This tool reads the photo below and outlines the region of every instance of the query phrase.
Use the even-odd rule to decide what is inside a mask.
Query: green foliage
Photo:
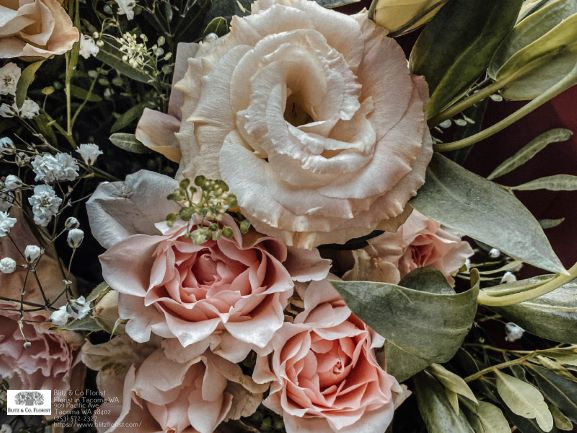
[[[577,176],[562,174],[535,179],[517,186],[510,187],[511,190],[518,191],[526,191],[541,190],[543,189],[553,191],[573,191],[577,190]]]
[[[496,248],[513,257],[540,268],[555,272],[565,272],[564,268],[552,249],[539,223],[520,201],[511,194],[495,184],[467,170],[437,153],[428,168],[426,182],[410,204],[425,215],[457,231]]]
[[[434,117],[456,97],[460,95],[484,73],[496,49],[513,26],[521,6],[522,0],[454,0],[445,5],[442,9],[424,29],[413,48],[410,59],[411,68],[414,73],[425,76],[429,85],[431,96],[428,107],[428,117]]]
[[[146,147],[138,140],[136,138],[134,134],[124,133],[115,133],[110,136],[109,141],[117,147],[130,153],[145,154],[151,153],[150,149]]]
[[[15,101],[17,106],[21,107],[25,100],[30,86],[36,77],[36,73],[46,60],[40,60],[32,63],[22,70],[22,73],[17,85]]]

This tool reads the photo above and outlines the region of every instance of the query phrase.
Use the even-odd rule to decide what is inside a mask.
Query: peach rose
[[[98,388],[106,401],[94,414],[95,424],[99,432],[113,433],[125,433],[137,431],[141,433],[169,432],[174,433],[212,433],[223,420],[252,414],[262,399],[263,386],[259,386],[243,374],[239,366],[229,362],[209,352],[197,354],[188,351],[165,340],[160,347],[156,344],[139,345],[133,344],[137,350],[129,352],[125,349],[131,347],[130,340],[121,337],[95,347],[89,343],[83,349],[83,359],[90,368],[98,370],[97,380]],[[248,399],[253,404],[247,404]]]
[[[25,312],[20,325],[20,304],[13,302],[0,302],[0,377],[8,381],[9,389],[37,390],[48,389],[53,391],[53,404],[57,402],[66,404],[70,402],[61,393],[55,394],[54,390],[63,391],[83,389],[84,366],[77,362],[77,354],[82,342],[82,337],[75,333],[67,331],[50,331],[51,324],[47,319],[47,315],[43,312]],[[60,405],[60,414],[68,407]],[[31,309],[29,305],[24,309]]]
[[[134,341],[147,342],[153,333],[165,338],[176,338],[184,346],[210,347],[216,353],[234,362],[240,362],[250,351],[264,348],[284,322],[284,308],[293,292],[294,281],[307,281],[323,279],[327,275],[330,261],[321,259],[318,252],[288,248],[279,241],[253,232],[242,236],[236,222],[229,215],[225,215],[222,222],[234,231],[231,239],[225,237],[197,245],[186,235],[186,226],[167,227],[163,222],[146,228],[146,220],[152,220],[151,212],[167,215],[169,211],[159,211],[168,201],[163,190],[171,190],[162,183],[177,183],[168,177],[148,172],[142,172],[129,176],[128,181],[101,185],[87,205],[94,235],[108,250],[100,257],[103,277],[109,286],[120,293],[118,304],[120,318],[128,320],[125,331]],[[144,205],[138,198],[142,195],[155,204],[153,210],[142,207],[144,215],[135,214],[133,204]],[[128,227],[133,229],[138,223],[146,232],[131,235],[123,231]],[[119,234],[111,239],[110,232]],[[121,214],[120,209],[132,210]],[[122,199],[130,203],[123,206]],[[159,190],[158,195],[152,188]]]
[[[369,245],[362,250],[354,251],[355,264],[352,270],[345,274],[345,279],[352,280],[368,280],[396,284],[406,275],[417,268],[431,267],[437,269],[446,277],[449,282],[453,282],[452,274],[456,273],[474,253],[468,242],[464,241],[458,236],[442,228],[439,223],[428,218],[414,210],[411,215],[403,225],[394,233],[385,233],[368,241]]]
[[[56,54],[62,54],[70,50],[75,42],[79,41],[79,32],[62,6],[60,1],[54,0],[0,0],[0,58],[9,58],[20,57],[32,59],[37,58],[46,58]]]
[[[327,433],[331,432],[348,433],[383,433],[391,422],[395,409],[408,395],[406,389],[380,367],[373,351],[384,344],[384,339],[372,331],[357,317],[353,315],[328,281],[310,283],[304,297],[305,310],[295,318],[294,323],[286,323],[273,339],[271,356],[257,359],[253,377],[257,383],[272,382],[269,395],[263,404],[283,416],[287,433]]]
[[[210,178],[223,178],[237,197],[242,211],[259,232],[280,237],[286,244],[308,248],[327,243],[341,243],[379,228],[395,230],[406,217],[406,204],[424,182],[425,171],[432,154],[432,144],[425,117],[427,86],[423,78],[411,75],[402,48],[369,19],[366,11],[350,16],[326,9],[309,0],[258,0],[252,4],[252,15],[233,18],[230,33],[219,40],[179,47],[169,114],[145,111],[137,129],[137,138],[149,147],[180,163],[180,176],[192,177],[203,174]]]

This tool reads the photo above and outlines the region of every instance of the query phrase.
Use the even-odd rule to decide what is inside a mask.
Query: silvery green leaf
[[[413,207],[423,214],[458,232],[496,248],[510,256],[545,270],[557,273],[566,271],[554,252],[538,221],[514,195],[495,184],[469,171],[439,154],[435,154],[428,169],[426,183],[419,191],[417,196],[411,203]]]
[[[511,428],[501,409],[493,404],[485,401],[479,401],[478,404],[469,404],[465,403],[467,409],[465,413],[471,425],[476,433],[511,433]]]
[[[486,178],[490,180],[500,177],[512,171],[526,163],[538,153],[544,149],[550,144],[569,140],[573,134],[571,130],[561,128],[557,128],[548,131],[540,135],[531,141],[511,157],[503,162]]]
[[[529,371],[535,379],[537,384],[541,390],[562,412],[577,423],[577,384],[556,374],[548,369],[535,365],[531,365]]]
[[[130,153],[145,154],[151,153],[151,150],[146,147],[136,138],[134,134],[126,133],[113,133],[108,139],[117,147]]]
[[[538,221],[543,229],[548,229],[556,227],[562,224],[565,220],[565,218],[560,218],[556,219],[542,219]]]
[[[126,177],[125,181],[101,183],[86,204],[91,230],[95,238],[105,249],[134,234],[159,234],[154,224],[160,222],[165,221],[168,214],[176,211],[178,206],[166,197],[178,187],[178,182],[172,178],[161,174],[145,170],[141,170]]]
[[[550,404],[549,407],[554,419],[554,424],[559,430],[572,432],[574,429],[574,425],[572,421],[564,414],[553,404]]]
[[[526,191],[541,190],[543,189],[553,191],[573,191],[577,190],[577,176],[561,174],[536,179],[517,186],[509,187],[513,190],[520,191]]]
[[[457,394],[467,398],[473,402],[478,403],[477,399],[472,391],[465,381],[458,375],[448,370],[441,365],[434,363],[428,369],[429,373],[431,373],[444,387]]]

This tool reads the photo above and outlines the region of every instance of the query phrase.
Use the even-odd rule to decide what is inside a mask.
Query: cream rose
[[[60,1],[54,0],[0,0],[0,58],[12,58],[16,57],[35,58],[46,58],[56,54],[62,54],[70,50],[75,42],[79,41],[79,32],[62,6]]]
[[[242,211],[259,232],[280,237],[286,244],[309,248],[326,243],[341,243],[379,228],[394,230],[405,218],[406,204],[424,182],[424,174],[432,153],[431,141],[424,113],[428,87],[422,77],[411,76],[402,48],[369,19],[366,11],[350,16],[323,8],[311,0],[259,0],[253,3],[251,16],[233,18],[230,33],[221,39],[196,45],[181,45],[177,57],[174,87],[168,115],[146,110],[138,126],[137,137],[147,146],[180,163],[180,176],[193,177],[200,174],[225,180],[237,198]]]

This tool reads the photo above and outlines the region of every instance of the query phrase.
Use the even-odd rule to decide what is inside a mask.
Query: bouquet
[[[519,191],[577,191],[577,175],[560,173],[512,186],[502,179],[550,146],[570,140],[572,131],[559,127],[535,137],[483,178],[465,168],[469,152],[577,83],[577,0],[376,0],[359,4],[352,0],[0,0],[0,375],[0,432],[201,433],[226,432],[349,433],[481,433],[574,431],[577,415],[577,265],[565,267],[547,240],[546,230],[564,223],[562,219],[537,220],[517,197]],[[512,113],[489,125],[485,114],[504,101],[520,101]]]

